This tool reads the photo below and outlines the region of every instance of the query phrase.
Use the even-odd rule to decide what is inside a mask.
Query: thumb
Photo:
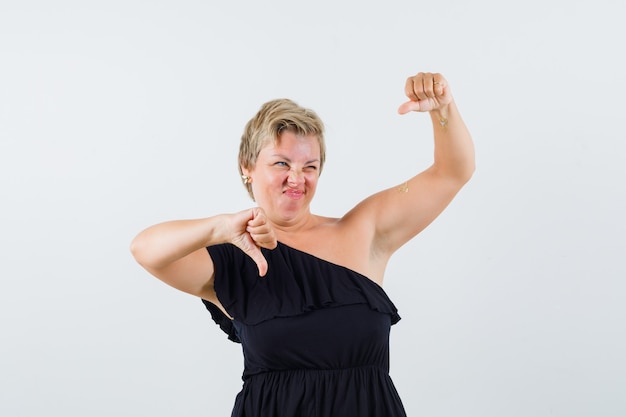
[[[268,269],[268,265],[267,261],[258,248],[257,247],[258,257],[256,257],[256,256],[252,258],[255,262],[257,266],[259,273],[259,277],[264,277],[267,273]]]
[[[403,103],[398,109],[398,113],[402,115],[408,113],[412,111],[419,111],[420,109],[420,103],[416,101],[410,101]]]
[[[264,277],[268,270],[268,264],[259,247],[253,245],[244,251],[256,264],[259,272],[259,276]]]
[[[248,256],[254,261],[257,266],[259,272],[259,276],[263,276],[266,275],[268,268],[268,264],[259,247],[255,244],[250,235],[246,233],[234,242],[235,246],[237,246]]]

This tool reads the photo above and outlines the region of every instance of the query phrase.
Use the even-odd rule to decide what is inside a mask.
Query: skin
[[[280,242],[323,259],[350,268],[382,286],[385,268],[392,254],[426,227],[441,213],[474,172],[474,151],[471,137],[456,107],[446,79],[438,73],[419,73],[407,79],[404,90],[408,100],[399,107],[398,113],[429,112],[433,124],[435,147],[433,164],[401,185],[376,193],[358,204],[341,218],[328,218],[311,213],[310,206],[319,180],[320,156],[319,144],[315,136],[299,136],[289,131],[283,132],[277,142],[267,144],[261,151],[254,167],[242,168],[243,174],[249,177],[258,207],[231,214],[223,214],[202,219],[173,221],[152,226],[138,234],[131,244],[131,251],[137,261],[150,273],[177,289],[206,299],[221,307],[213,289],[214,266],[205,246],[229,242],[242,249],[258,266],[260,276],[264,276],[269,267],[259,248],[273,249]]]

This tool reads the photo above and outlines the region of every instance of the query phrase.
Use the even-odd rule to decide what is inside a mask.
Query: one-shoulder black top
[[[261,249],[269,264],[267,276],[259,277],[256,263],[231,243],[207,247],[215,267],[215,290],[220,303],[233,319],[228,318],[220,309],[207,300],[203,300],[213,319],[227,334],[229,339],[242,344],[244,357],[243,388],[236,398],[231,417],[406,417],[405,410],[389,375],[389,327],[400,320],[397,310],[382,288],[370,279],[354,271],[290,247],[279,242],[274,250]]]

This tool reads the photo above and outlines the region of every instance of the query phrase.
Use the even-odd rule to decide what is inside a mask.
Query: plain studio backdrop
[[[308,2],[282,1],[1,1],[0,6],[0,321],[0,416],[228,416],[241,383],[241,347],[228,341],[198,299],[172,289],[147,274],[133,261],[128,248],[132,237],[146,226],[166,220],[203,217],[252,207],[237,172],[236,155],[243,126],[266,100],[285,96],[317,111],[327,125],[328,158],[312,209],[319,214],[338,217],[371,193],[403,182],[432,162],[432,129],[427,114],[397,115],[406,78],[420,71],[441,72],[447,78],[477,147],[477,170],[472,180],[432,225],[393,256],[384,286],[403,318],[391,331],[391,374],[410,416],[626,416],[626,221],[624,99],[626,92],[623,48],[625,7],[621,0],[500,2],[494,1]]]

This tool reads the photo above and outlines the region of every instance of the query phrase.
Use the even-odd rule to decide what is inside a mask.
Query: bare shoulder
[[[381,285],[386,261],[381,262],[372,250],[372,240],[374,233],[374,229],[352,212],[341,218],[334,218],[319,216],[315,216],[316,222],[312,228],[296,237],[285,239],[283,243],[322,259],[355,271]]]

